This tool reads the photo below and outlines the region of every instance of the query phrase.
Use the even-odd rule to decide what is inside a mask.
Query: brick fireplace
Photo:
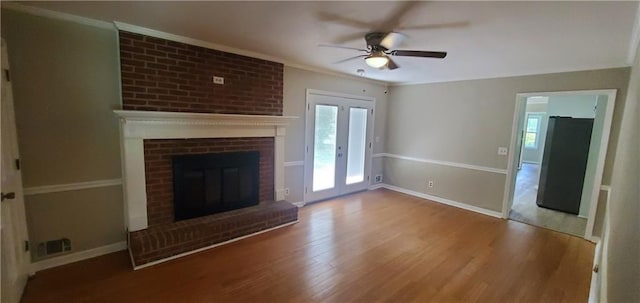
[[[129,249],[135,269],[147,266],[246,236],[297,222],[297,208],[284,200],[284,149],[285,127],[294,117],[282,116],[282,64],[128,32],[120,31],[123,110],[113,111],[120,117],[126,224],[129,232]],[[217,154],[227,152],[259,152],[258,193],[258,205],[198,217],[175,220],[172,157],[199,154]],[[225,77],[224,85],[213,85],[212,76]]]
[[[129,233],[129,247],[135,268],[139,268],[223,242],[297,221],[297,208],[288,202],[273,202],[284,200],[284,128],[293,117],[276,116],[189,113],[115,110],[121,121],[126,221]],[[171,169],[171,156],[180,154],[205,153],[241,150],[260,150],[260,204],[256,206],[193,219],[177,221],[173,217]]]
[[[173,206],[174,200],[172,178],[172,156],[181,155],[191,155],[212,153],[216,154],[241,151],[258,151],[260,155],[259,162],[259,202],[265,202],[274,200],[274,138],[255,138],[248,137],[244,138],[207,138],[185,139],[152,139],[144,140],[144,153],[148,215],[148,225],[156,225],[174,222],[174,210]]]

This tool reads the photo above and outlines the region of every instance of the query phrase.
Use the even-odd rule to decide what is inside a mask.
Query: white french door
[[[369,184],[371,159],[371,142],[373,123],[373,99],[309,90],[307,96],[305,167],[305,202],[312,202],[367,189]]]

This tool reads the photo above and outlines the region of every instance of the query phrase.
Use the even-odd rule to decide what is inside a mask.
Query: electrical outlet
[[[224,84],[224,79],[225,78],[221,77],[214,76],[213,79],[213,83],[216,84],[220,84],[220,85]]]
[[[285,188],[284,191],[284,195],[287,196],[291,193],[290,192],[289,188]]]
[[[499,147],[498,150],[498,155],[507,155],[508,153],[508,148],[506,147]]]
[[[434,182],[430,180],[428,182],[428,186],[429,188],[433,188],[434,186]]]
[[[374,180],[376,184],[377,183],[381,183],[382,181],[382,175],[376,175]]]

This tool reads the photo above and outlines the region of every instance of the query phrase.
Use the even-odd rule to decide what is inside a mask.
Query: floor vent
[[[61,238],[63,239],[51,240],[46,242],[42,242],[38,244],[37,251],[37,256],[40,257],[71,251],[71,241],[66,238]]]

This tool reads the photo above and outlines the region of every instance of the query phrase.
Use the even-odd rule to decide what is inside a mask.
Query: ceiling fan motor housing
[[[382,51],[387,51],[388,49],[381,45],[380,44],[385,37],[386,37],[388,33],[377,32],[373,32],[365,35],[365,39],[367,44],[371,49],[373,52]]]

